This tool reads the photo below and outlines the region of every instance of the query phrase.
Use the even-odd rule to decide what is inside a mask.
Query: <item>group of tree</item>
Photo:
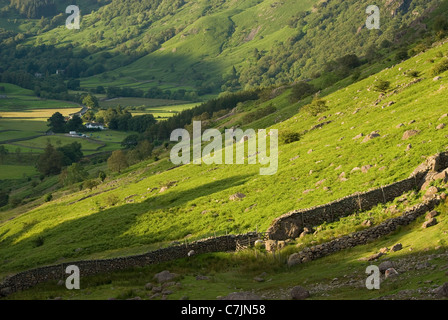
[[[50,129],[53,133],[67,133],[73,131],[85,131],[86,129],[81,118],[77,115],[74,115],[71,119],[67,120],[60,112],[56,112],[47,120],[47,124]]]
[[[40,155],[36,163],[36,167],[40,173],[44,176],[59,175],[64,167],[69,166],[74,163],[79,162],[84,156],[81,150],[82,146],[79,142],[74,142],[74,143],[57,148],[56,148],[50,143],[48,143],[45,149],[43,154]]]
[[[185,110],[167,120],[157,122],[150,126],[144,133],[144,137],[148,139],[151,142],[155,142],[157,144],[170,139],[171,132],[176,129],[183,128],[191,124],[194,118],[203,117],[206,113],[210,119],[210,117],[217,112],[224,110],[234,109],[239,103],[258,99],[259,97],[260,90],[249,90],[232,93],[230,93],[208,101],[194,108]]]
[[[184,89],[172,90],[163,90],[156,86],[151,88],[146,92],[140,89],[136,89],[128,87],[121,87],[111,86],[106,89],[101,86],[99,86],[91,91],[97,94],[102,94],[106,93],[109,99],[120,97],[132,97],[154,99],[184,100],[191,101],[198,101],[200,95],[206,94],[199,90],[192,90],[188,91]]]
[[[99,111],[95,114],[92,112],[85,113],[84,120],[89,121],[95,120],[96,122],[107,125],[109,129],[113,130],[122,131],[131,131],[141,133],[143,133],[151,126],[156,123],[156,120],[152,114],[143,115],[137,116],[133,116],[129,111],[119,105],[118,107],[105,109]]]

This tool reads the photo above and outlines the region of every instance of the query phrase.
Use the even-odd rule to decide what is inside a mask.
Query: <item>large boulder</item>
[[[434,226],[438,224],[438,222],[436,218],[432,218],[428,220],[423,223],[422,227],[424,228],[428,228]]]
[[[293,300],[304,300],[310,297],[310,295],[309,291],[304,288],[300,286],[295,286],[291,291],[290,293]]]
[[[385,261],[383,262],[378,266],[381,273],[385,273],[388,269],[394,268],[394,263],[390,261]]]
[[[299,254],[298,253],[294,253],[289,256],[288,261],[287,263],[289,267],[295,266],[296,265],[301,264],[301,259]]]
[[[399,244],[394,245],[391,249],[392,252],[396,252],[401,250],[403,249],[403,245],[401,243],[397,243]]]
[[[448,283],[444,283],[441,287],[437,288],[435,293],[437,298],[448,298]]]

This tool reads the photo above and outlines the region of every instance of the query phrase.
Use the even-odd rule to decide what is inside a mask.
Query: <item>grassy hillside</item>
[[[443,44],[391,68],[324,97],[329,110],[317,116],[310,116],[297,105],[291,106],[287,99],[289,90],[268,102],[279,108],[297,108],[297,115],[271,127],[283,132],[287,130],[302,132],[323,121],[333,121],[319,129],[308,132],[297,142],[279,147],[279,172],[273,176],[259,176],[259,165],[222,166],[190,165],[167,171],[172,165],[166,159],[156,163],[141,163],[108,180],[96,190],[76,192],[68,190],[55,194],[55,200],[22,214],[13,212],[1,213],[2,221],[0,228],[0,252],[5,262],[0,266],[0,273],[4,274],[45,264],[84,258],[116,256],[146,251],[176,240],[200,238],[210,234],[239,233],[251,230],[266,230],[273,219],[291,210],[322,204],[359,191],[363,191],[405,178],[428,156],[446,149],[446,129],[436,129],[441,124],[446,122],[447,74],[445,70],[434,80],[434,70],[447,60],[448,44]],[[390,90],[383,95],[373,89],[380,80],[390,80]],[[420,132],[408,140],[403,140],[403,133],[412,129]],[[239,201],[231,201],[229,197],[238,192],[244,193],[246,197]],[[375,131],[379,133],[379,137],[363,143],[365,136]],[[371,166],[365,174],[358,169],[363,166]],[[364,137],[353,139],[362,133]]]

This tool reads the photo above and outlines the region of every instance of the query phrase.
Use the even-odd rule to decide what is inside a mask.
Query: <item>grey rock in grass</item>
[[[385,273],[387,270],[395,267],[393,262],[389,261],[385,261],[383,262],[378,266],[381,273]]]
[[[403,249],[403,245],[401,243],[397,243],[399,244],[394,245],[391,249],[392,252],[396,252],[401,250]]]
[[[170,272],[166,270],[155,275],[154,278],[160,283],[162,283],[170,281],[176,278],[179,275]]]
[[[397,277],[399,275],[397,271],[393,268],[390,268],[385,271],[385,275],[386,279],[389,278]]]
[[[291,291],[290,293],[293,300],[305,300],[310,297],[310,292],[301,286],[295,286]]]

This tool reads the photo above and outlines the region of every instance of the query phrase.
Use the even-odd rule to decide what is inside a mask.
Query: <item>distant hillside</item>
[[[63,2],[58,4],[58,15],[31,20],[17,19],[13,21],[4,14],[0,20],[1,58],[3,72],[48,73],[53,74],[58,70],[65,70],[65,78],[81,78],[81,87],[95,89],[99,86],[133,87],[145,93],[151,88],[175,91],[182,90],[193,91],[199,96],[251,87],[278,85],[304,79],[321,77],[322,87],[347,76],[347,70],[335,68],[330,62],[349,54],[355,54],[366,63],[401,49],[406,52],[415,39],[439,26],[446,30],[446,1],[405,0],[383,1],[379,4],[381,11],[381,30],[369,30],[365,28],[367,0],[298,1],[251,0],[231,1],[112,0],[80,3],[82,14],[81,30],[66,30]],[[20,11],[28,1],[16,0],[12,6]],[[50,6],[52,1],[42,1]]]

